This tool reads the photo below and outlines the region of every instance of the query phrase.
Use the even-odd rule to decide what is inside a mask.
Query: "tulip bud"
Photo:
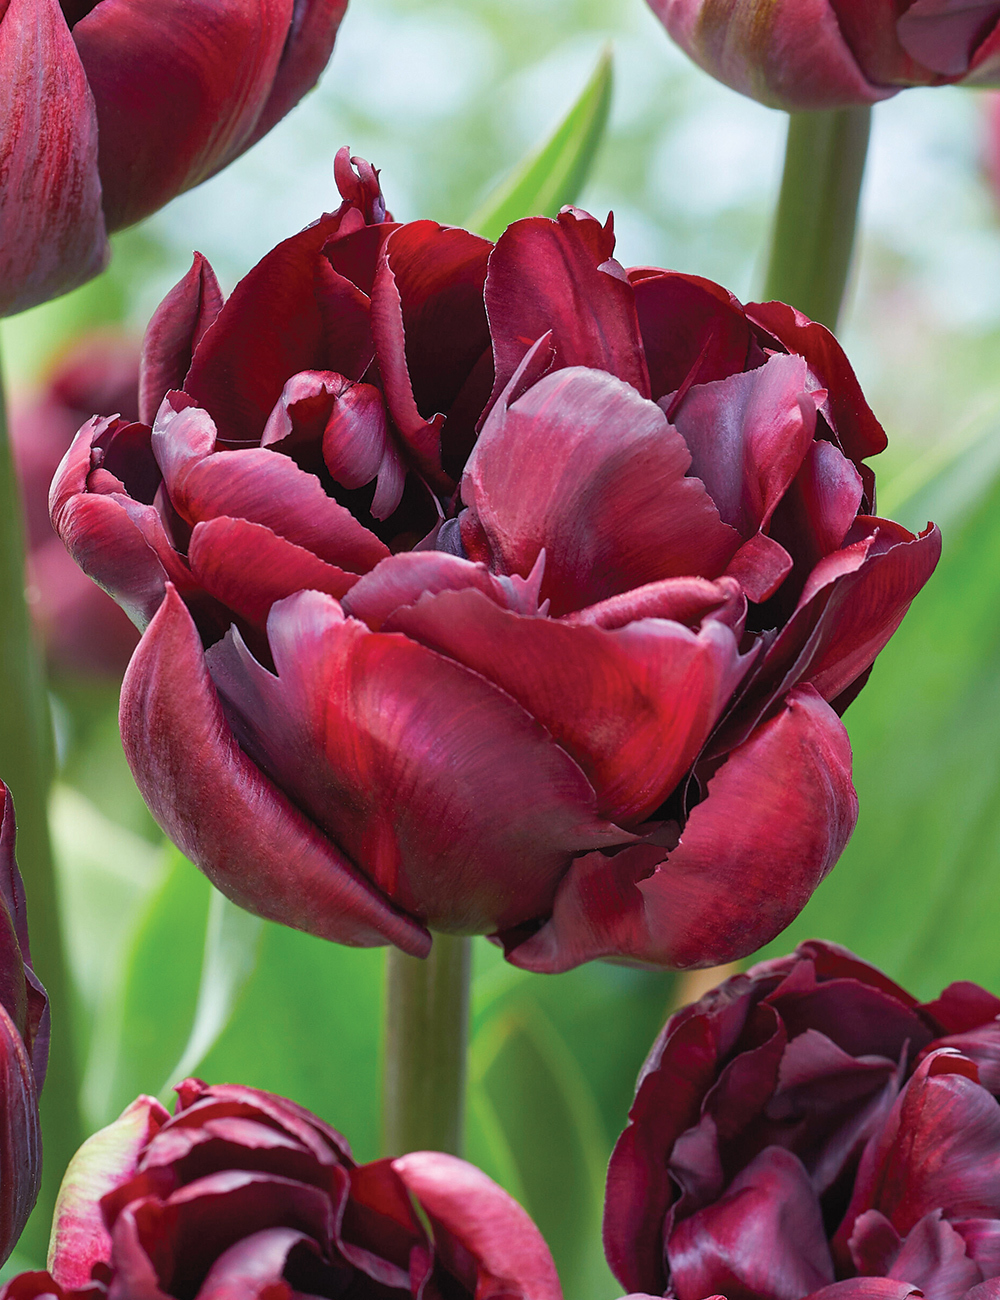
[[[4,1300],[91,1300],[96,1296],[226,1296],[234,1300],[351,1294],[389,1297],[508,1297],[512,1300],[562,1300],[549,1250],[526,1212],[478,1169],[452,1156],[424,1151],[358,1166],[344,1137],[302,1107],[269,1093],[235,1085],[211,1086],[191,1078],[180,1084],[174,1116],[149,1097],[139,1097],[115,1122],[88,1140],[70,1163],[56,1205],[47,1270],[13,1277],[1,1294]]]
[[[756,0],[650,0],[651,6],[675,41],[706,71],[734,89],[769,105],[793,111],[834,109],[871,104],[910,86],[947,84],[992,85],[1000,83],[1000,5],[994,0],[771,0],[763,5]]]
[[[605,1245],[611,1267],[626,1288],[693,1300],[716,1293],[758,1300],[901,1300],[920,1293],[928,1300],[989,1300],[1000,1280],[1000,1181],[1000,1000],[971,983],[952,984],[937,1000],[923,1005],[877,970],[835,945],[813,940],[786,958],[765,962],[735,976],[671,1018],[652,1049],[639,1081],[630,1119],[610,1162],[605,1213]]]
[[[781,303],[745,306],[709,280],[615,262],[613,230],[580,210],[517,222],[494,244],[458,228],[388,220],[374,168],[339,155],[342,207],[271,251],[218,310],[198,265],[153,318],[145,350],[144,400],[153,425],[97,418],[83,428],[52,483],[52,521],[79,565],[117,598],[145,631],[123,685],[121,727],[128,760],[155,817],[223,892],[251,911],[341,942],[427,953],[431,930],[497,935],[513,963],[555,972],[600,956],[676,966],[714,965],[754,951],[793,919],[843,849],[857,817],[849,744],[840,717],[938,559],[937,529],[916,536],[874,514],[874,478],[867,461],[886,441],[834,336]]]
[[[107,233],[128,226],[223,168],[265,134],[314,85],[330,55],[347,0],[160,0],[153,6],[113,0],[0,0],[0,177],[0,316],[17,312],[80,285],[100,271],[108,255]]]

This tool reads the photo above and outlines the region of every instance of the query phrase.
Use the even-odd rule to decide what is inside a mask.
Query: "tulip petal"
[[[746,601],[735,579],[724,577],[714,582],[705,579],[692,577],[669,579],[644,585],[565,616],[562,621],[568,624],[584,624],[613,629],[644,618],[668,619],[696,629],[703,620],[710,616],[741,633],[746,612]]]
[[[969,69],[974,55],[982,40],[993,31],[1000,19],[1000,4],[995,0],[915,0],[896,20],[896,32],[900,45],[914,60],[933,71],[948,77],[962,77]]]
[[[87,1139],[71,1160],[60,1187],[54,1215],[47,1267],[58,1283],[67,1288],[84,1287],[91,1281],[91,1265],[109,1259],[111,1251],[111,1237],[106,1228],[100,1202],[103,1196],[128,1180],[135,1171],[143,1149],[169,1118],[168,1112],[153,1097],[139,1096],[114,1122]]]
[[[288,1295],[290,1288],[282,1281],[289,1254],[296,1246],[306,1242],[316,1249],[306,1234],[293,1228],[273,1227],[246,1236],[224,1251],[213,1263],[197,1292],[198,1300],[275,1300],[281,1295]]]
[[[731,629],[709,620],[697,634],[675,623],[653,618],[611,631],[593,626],[568,625],[544,618],[522,616],[502,609],[480,591],[468,590],[424,596],[415,606],[398,610],[386,624],[386,631],[398,631],[480,674],[518,701],[580,766],[597,793],[598,813],[621,825],[636,825],[658,808],[691,765],[746,669]]]
[[[42,1151],[35,1078],[24,1039],[4,1007],[0,1004],[0,1166],[3,1170],[3,1194],[0,1198],[0,1260],[6,1260],[17,1242],[38,1196],[41,1177]]]
[[[393,1160],[392,1167],[435,1225],[436,1247],[438,1230],[442,1227],[475,1260],[478,1276],[475,1295],[483,1300],[499,1296],[521,1297],[525,1300],[562,1300],[562,1292],[549,1249],[533,1221],[520,1205],[479,1169],[453,1156],[435,1152],[414,1152]]]
[[[975,1262],[967,1256],[963,1238],[943,1216],[943,1211],[939,1209],[926,1214],[909,1232],[888,1275],[910,1283],[935,1300],[958,1300],[971,1288],[983,1280],[983,1275]]]
[[[185,606],[171,587],[166,597],[134,655],[122,686],[121,727],[124,747],[136,781],[155,817],[187,856],[233,901],[258,915],[352,946],[377,946],[389,941],[418,956],[427,953],[430,938],[417,923],[395,911],[242,752],[231,734],[206,668],[200,639]]]
[[[476,589],[494,601],[499,601],[502,591],[501,583],[483,566],[440,551],[413,551],[391,556],[362,577],[340,603],[345,613],[366,623],[372,631],[379,631],[388,617],[400,607],[414,605],[423,596],[450,590]]]
[[[462,497],[470,511],[462,518],[462,537],[470,558],[487,561],[496,572],[528,574],[543,548],[547,559],[541,595],[550,599],[556,616],[660,579],[692,575],[717,578],[739,545],[739,535],[719,518],[718,512],[699,479],[686,476],[691,457],[680,435],[668,423],[658,407],[606,372],[574,367],[548,374],[508,407],[498,403],[485,424],[462,480]]]
[[[549,921],[535,934],[506,953],[509,961],[525,969],[555,973],[596,958],[613,955],[666,966],[708,966],[738,959],[769,941],[795,917],[842,852],[857,818],[857,800],[851,781],[851,755],[847,734],[836,715],[811,687],[791,690],[780,713],[759,727],[745,743],[733,751],[708,784],[707,797],[692,810],[678,846],[655,863],[652,847],[632,848],[598,865],[596,853],[576,861],[561,883]]]
[[[132,224],[206,178],[245,148],[270,92],[291,22],[293,0],[215,0],[210,4],[191,5],[188,0],[160,0],[153,8],[137,0],[101,0],[73,28],[72,36],[95,97],[99,126],[100,167],[104,188],[104,208],[110,231]]]
[[[802,1296],[832,1282],[834,1274],[819,1204],[802,1164],[794,1154],[780,1147],[767,1147],[739,1173],[720,1199],[677,1224],[667,1241],[667,1256],[671,1287],[680,1300],[698,1300],[711,1293],[754,1295],[763,1300],[801,1300]]]
[[[93,95],[57,0],[6,0],[0,11],[0,158],[0,316],[16,313],[72,289],[97,275],[106,263],[108,251],[97,164],[99,135]]]
[[[223,296],[215,275],[206,258],[196,252],[190,269],[166,296],[152,316],[144,335],[139,384],[139,419],[151,427],[167,391],[182,388],[197,346],[222,309]]]
[[[595,816],[593,791],[578,767],[514,701],[478,676],[397,634],[374,633],[343,614],[336,600],[306,591],[272,607],[267,633],[278,677],[264,670],[234,638],[209,653],[213,676],[242,728],[248,750],[397,904],[441,929],[478,932],[547,913],[559,877],[574,853],[605,844],[627,842],[633,837]]]
[[[922,1295],[919,1289],[908,1283],[880,1277],[859,1277],[836,1282],[813,1293],[806,1300],[908,1300]]]
[[[533,341],[552,331],[556,367],[583,366],[603,370],[630,384],[642,397],[650,397],[650,388],[633,291],[622,268],[613,260],[614,237],[610,222],[604,227],[586,212],[565,208],[555,220],[537,216],[516,221],[504,232],[490,257],[484,296],[493,340],[496,376],[490,406],[506,386]]]

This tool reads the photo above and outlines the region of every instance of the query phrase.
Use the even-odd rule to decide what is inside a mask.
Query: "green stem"
[[[471,941],[466,937],[435,934],[432,953],[423,961],[390,948],[387,959],[385,1056],[383,1086],[383,1150],[389,1156],[416,1150],[436,1150],[458,1155],[462,1154],[471,961]]]
[[[0,381],[0,678],[4,696],[0,716],[0,778],[9,786],[14,800],[17,826],[17,856],[26,891],[33,966],[49,995],[52,1033],[48,1071],[41,1101],[44,1152],[42,1189],[36,1209],[22,1239],[22,1250],[43,1259],[55,1197],[68,1160],[82,1141],[78,1079],[73,1048],[69,977],[64,952],[47,812],[53,767],[52,731],[43,669],[25,599],[23,510],[7,427],[3,389]]]
[[[790,303],[811,318],[835,330],[849,271],[857,221],[857,211],[870,131],[871,109],[864,107],[832,111],[790,114],[783,176],[774,226],[764,297]]]

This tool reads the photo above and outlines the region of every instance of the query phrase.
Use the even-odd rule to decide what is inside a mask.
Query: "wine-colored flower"
[[[605,1244],[611,1268],[628,1289],[685,1300],[720,1294],[735,1300],[901,1300],[920,1292],[928,1300],[996,1300],[1000,1286],[1000,1000],[973,983],[953,983],[932,1003],[921,1004],[877,970],[836,945],[816,941],[728,980],[671,1018],[650,1053],[639,1080],[630,1119],[610,1162],[605,1218]]]
[[[0,315],[17,312],[75,287],[99,272],[107,257],[107,233],[128,226],[220,170],[264,135],[314,85],[330,55],[346,0],[156,0],[0,0]]]
[[[906,87],[955,83],[983,86],[1000,84],[1000,4],[995,0],[766,0],[649,0],[651,7],[684,51],[711,75],[740,92],[769,105],[793,111],[833,109],[878,102]]]
[[[117,411],[124,420],[136,420],[138,413],[139,347],[124,336],[95,334],[78,341],[63,355],[37,392],[15,404],[11,413],[11,440],[25,507],[28,587],[32,613],[51,667],[58,673],[121,677],[138,640],[135,627],[117,604],[90,581],[72,561],[52,528],[46,503],[52,476],[82,423],[96,411]]]
[[[52,485],[53,522],[73,556],[147,628],[124,682],[121,721],[129,762],[156,818],[225,893],[250,910],[339,941],[427,952],[430,929],[498,934],[516,964],[552,972],[604,955],[685,966],[717,963],[754,950],[790,921],[840,854],[856,820],[848,741],[839,717],[937,561],[940,539],[875,518],[871,456],[885,441],[838,344],[825,329],[778,303],[744,307],[710,281],[644,267],[626,273],[613,258],[613,231],[579,210],[516,222],[495,245],[461,229],[388,220],[373,169],[340,155],[341,208],[272,251],[223,302],[202,258],[154,316],[146,338],[140,424],[102,418],[85,425]]]
[[[8,1282],[2,1299],[152,1300],[290,1300],[296,1296],[445,1300],[561,1300],[561,1290],[548,1248],[527,1213],[488,1177],[467,1162],[437,1152],[419,1152],[358,1166],[342,1136],[309,1111],[279,1096],[238,1085],[209,1086],[192,1078],[177,1086],[178,1100],[173,1117],[154,1099],[140,1096],[115,1122],[88,1140],[69,1164],[57,1201],[46,1272],[26,1272]]]
[[[0,1175],[0,1262],[6,1260],[22,1232],[39,1192],[42,1156],[38,1109],[38,1099],[44,1080],[48,1055],[49,1019],[47,996],[31,967],[24,890],[15,857],[15,819],[12,799],[6,787],[0,782]]]

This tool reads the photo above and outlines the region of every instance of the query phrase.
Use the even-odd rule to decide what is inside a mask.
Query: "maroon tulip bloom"
[[[833,109],[875,103],[906,87],[955,83],[980,86],[1000,83],[1000,4],[995,0],[769,0],[764,6],[757,0],[649,0],[652,8],[672,36],[691,58],[715,78],[762,103],[792,111]]]
[[[734,1300],[899,1300],[920,1292],[928,1300],[996,1300],[1000,1286],[1000,1000],[970,982],[953,984],[934,1002],[921,1004],[885,976],[836,945],[816,941],[732,978],[671,1018],[656,1042],[641,1074],[628,1127],[618,1141],[609,1170],[604,1230],[608,1259],[619,1280],[631,1291],[695,1300],[717,1293]]]
[[[37,1101],[44,1081],[48,1054],[49,1016],[46,993],[31,968],[24,891],[15,856],[15,819],[12,799],[6,787],[0,782],[0,986],[0,1190],[0,1262],[6,1261],[18,1239],[36,1201],[40,1185],[42,1150]]]
[[[75,559],[147,628],[123,684],[122,737],[139,786],[163,827],[224,892],[248,909],[338,941],[427,951],[431,929],[499,935],[517,965],[554,972],[602,955],[686,966],[718,963],[754,950],[792,920],[841,851],[856,820],[849,747],[839,716],[936,563],[940,540],[873,517],[873,474],[864,462],[886,442],[838,345],[826,330],[778,303],[745,308],[711,282],[650,268],[625,272],[614,259],[612,228],[577,210],[516,222],[496,244],[435,222],[392,223],[369,165],[352,172],[344,150],[337,160],[342,207],[269,253],[224,304],[203,259],[160,307],[147,336],[140,423],[96,419],[83,428],[52,486],[53,522]]]
[[[173,1117],[151,1097],[139,1097],[114,1123],[84,1143],[67,1170],[56,1207],[47,1271],[23,1273],[6,1284],[1,1300],[135,1299],[160,1300],[289,1300],[295,1296],[446,1300],[562,1300],[550,1252],[527,1213],[479,1169],[448,1155],[425,1151],[357,1166],[343,1137],[306,1109],[272,1094],[236,1085],[208,1086],[191,1078],[180,1085]]]
[[[45,646],[50,665],[56,672],[121,678],[138,640],[135,627],[116,603],[92,583],[71,560],[52,528],[47,505],[50,480],[81,425],[95,411],[116,411],[127,421],[138,417],[139,348],[129,340],[118,336],[92,335],[78,342],[62,357],[38,392],[13,408],[11,419],[11,439],[25,507],[28,585],[35,624]]]
[[[17,312],[73,288],[99,272],[107,258],[107,233],[128,226],[223,168],[270,130],[316,81],[330,55],[346,0],[158,0],[153,6],[133,0],[0,0],[0,316]]]

